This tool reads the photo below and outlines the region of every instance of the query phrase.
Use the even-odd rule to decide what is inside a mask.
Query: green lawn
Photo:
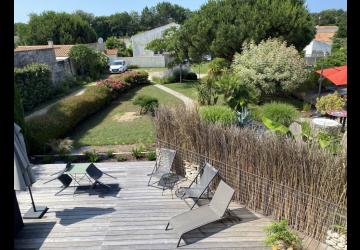
[[[155,130],[151,115],[143,115],[132,120],[123,120],[125,114],[129,116],[133,115],[137,116],[138,114],[139,107],[132,104],[133,99],[139,95],[149,95],[158,98],[160,104],[171,105],[182,105],[182,102],[178,99],[167,93],[151,85],[140,88],[133,89],[126,93],[108,107],[96,114],[85,120],[75,128],[73,133],[68,136],[73,139],[76,147],[88,145],[90,146],[113,145],[121,144],[124,145],[141,143],[146,145],[154,143],[155,139]],[[137,112],[131,114],[127,112]]]
[[[195,64],[191,65],[191,70],[197,74],[199,74],[199,66],[200,68],[200,74],[206,74],[208,70],[208,66],[209,62],[205,62],[200,64]]]
[[[178,92],[183,94],[188,97],[194,100],[197,100],[197,91],[196,86],[198,83],[198,81],[194,81],[190,82],[176,83],[165,84],[164,86],[172,89]]]

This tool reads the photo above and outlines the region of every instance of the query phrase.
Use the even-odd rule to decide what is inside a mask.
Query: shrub
[[[153,97],[144,95],[139,95],[141,96],[136,97],[134,101],[133,102],[134,105],[139,105],[140,107],[140,114],[146,114],[147,112],[151,112],[154,116],[155,110],[159,105],[158,99]]]
[[[79,75],[88,76],[94,79],[98,78],[107,72],[108,63],[106,55],[103,54],[90,48],[85,45],[80,44],[73,46],[70,50],[69,57],[74,64],[76,68]]]
[[[275,122],[279,123],[287,127],[297,118],[299,117],[299,113],[294,106],[284,103],[273,102],[271,103],[267,103],[262,106],[261,116],[270,119]]]
[[[148,79],[148,73],[145,71],[129,71],[124,73],[123,73],[114,77],[115,79],[119,79],[129,84],[133,87],[134,86],[136,86],[148,84],[151,82]]]
[[[17,86],[14,83],[14,121],[17,125],[21,127],[24,137],[26,138],[26,130],[25,125],[24,112],[22,102]]]
[[[127,159],[125,156],[121,155],[117,155],[116,157],[117,161],[123,162],[121,161],[126,161]]]
[[[227,104],[233,109],[240,111],[242,107],[246,106],[250,103],[254,103],[258,100],[259,94],[257,90],[253,85],[246,84],[240,81],[236,75],[230,74],[224,74],[216,79],[216,84],[218,91],[224,94],[224,99]]]
[[[189,80],[197,80],[197,74],[193,72],[189,72],[186,76],[186,78],[184,79]]]
[[[303,105],[303,109],[301,109],[305,112],[309,112],[311,109],[311,104],[309,103],[304,103]]]
[[[117,56],[120,57],[131,57],[133,56],[133,52],[132,48],[118,48],[117,52]]]
[[[103,86],[89,86],[82,95],[68,97],[60,101],[51,107],[46,114],[33,117],[27,122],[28,132],[28,136],[30,147],[30,153],[38,153],[46,151],[47,147],[47,143],[49,143],[51,139],[57,139],[63,136],[77,125],[80,121],[99,110],[111,100],[111,93],[109,89]]]
[[[235,123],[236,121],[236,116],[235,112],[228,107],[226,106],[204,106],[199,109],[199,111],[200,117],[205,121],[213,123],[219,123],[225,125],[230,125]]]
[[[152,161],[156,160],[156,152],[155,151],[152,151],[148,152],[146,156],[147,160]]]
[[[286,220],[282,220],[279,222],[274,222],[265,229],[266,233],[267,233],[267,237],[265,241],[265,244],[269,246],[276,246],[280,249],[287,249],[290,247],[298,248],[301,246],[301,242],[297,235],[288,228],[287,222]]]
[[[25,112],[31,110],[35,107],[41,103],[47,100],[52,96],[53,92],[53,88],[51,78],[51,72],[48,66],[45,64],[32,63],[22,68],[14,68],[14,80],[15,84],[19,91],[22,101]]]
[[[112,150],[108,150],[106,153],[107,158],[112,158],[113,156],[113,151]]]
[[[137,148],[133,148],[131,152],[132,156],[136,159],[141,159],[139,158],[143,157],[143,148],[141,147]]]
[[[128,65],[127,68],[130,69],[137,69],[140,67],[137,65]]]
[[[202,78],[200,82],[197,86],[198,96],[198,100],[201,105],[215,105],[217,102],[219,96],[218,95],[219,90],[217,85],[216,84],[216,78],[212,77],[205,77],[203,80]]]
[[[97,85],[100,86],[104,86],[108,88],[111,91],[113,99],[117,98],[118,97],[120,93],[124,92],[130,85],[131,84],[126,83],[120,79],[108,78],[97,82]]]
[[[341,97],[336,91],[334,94],[330,94],[317,99],[316,106],[317,111],[318,111],[323,114],[330,111],[337,111],[342,110],[345,106],[345,102],[346,104],[345,98]]]
[[[110,36],[112,37],[108,37],[105,42],[105,47],[108,49],[113,49],[118,48],[124,46],[125,48],[125,43],[118,38],[114,36]]]
[[[53,153],[63,155],[69,153],[70,153],[73,148],[73,141],[68,138],[64,138],[66,139],[52,139],[48,144],[50,147]]]
[[[218,76],[220,75],[230,67],[230,62],[223,58],[214,58],[208,65],[208,71],[209,75],[214,76]]]
[[[240,81],[246,84],[254,85],[256,89],[259,89],[262,95],[269,94],[287,93],[295,90],[306,80],[307,74],[304,60],[293,46],[288,47],[286,43],[278,39],[270,39],[260,42],[257,46],[254,42],[244,43],[242,53],[235,54],[232,66],[234,73],[238,76]]]
[[[91,150],[93,151],[85,151],[84,153],[88,161],[90,161],[92,163],[96,162],[100,160],[100,156],[97,154],[95,150]]]

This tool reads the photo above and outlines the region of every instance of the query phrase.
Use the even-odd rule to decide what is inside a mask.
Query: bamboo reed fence
[[[156,114],[155,123],[157,135],[157,146],[171,148],[178,151],[173,166],[178,174],[184,175],[184,160],[200,164],[208,162],[218,169],[221,178],[235,189],[234,200],[257,212],[277,219],[286,219],[291,227],[323,242],[327,230],[335,224],[347,225],[346,210],[347,201],[346,190],[347,186],[346,177],[346,158],[339,156],[335,156],[313,145],[304,145],[298,144],[290,139],[280,138],[270,135],[262,135],[251,129],[234,127],[224,127],[214,124],[208,124],[201,121],[196,111],[186,110],[182,108],[171,109],[164,107],[160,107]]]

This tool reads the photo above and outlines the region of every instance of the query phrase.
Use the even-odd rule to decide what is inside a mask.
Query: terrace
[[[56,181],[42,184],[52,178],[51,174],[55,173],[64,168],[63,164],[36,165],[33,169],[38,181],[33,184],[33,194],[37,205],[47,205],[49,209],[42,219],[24,219],[25,226],[14,241],[15,249],[53,249],[57,248],[82,249],[175,249],[178,239],[173,232],[164,230],[169,218],[173,216],[188,210],[191,203],[187,203],[177,198],[172,199],[170,191],[166,190],[162,196],[162,190],[147,186],[148,174],[152,170],[154,162],[143,161],[139,162],[113,163],[98,163],[97,167],[118,178],[104,177],[104,182],[114,186],[113,191],[87,193],[77,189],[73,197],[72,193],[74,190],[71,186],[58,196],[53,196],[60,188],[60,182]],[[263,228],[270,223],[271,219],[250,211],[233,201],[229,207],[237,217],[225,219],[216,223],[212,223],[197,230],[192,231],[184,235],[186,246],[182,240],[181,245],[183,249],[230,249],[268,249],[264,244],[265,235]],[[25,191],[17,192],[18,203],[23,214],[31,205],[29,194]]]

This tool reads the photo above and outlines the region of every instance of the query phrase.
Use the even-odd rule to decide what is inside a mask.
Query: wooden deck
[[[53,196],[60,188],[60,182],[54,181],[43,185],[46,180],[55,177],[50,175],[64,168],[64,164],[39,165],[34,167],[34,171],[37,177],[37,181],[33,186],[33,193],[36,205],[47,205],[49,209],[42,219],[24,219],[25,226],[14,241],[16,249],[149,249],[175,249],[178,239],[173,231],[164,231],[165,227],[170,217],[189,210],[192,200],[188,200],[189,204],[177,198],[172,199],[169,189],[162,194],[162,190],[147,186],[148,174],[152,169],[154,162],[125,162],[123,163],[100,163],[96,166],[119,179],[113,179],[104,175],[103,182],[113,185],[113,191],[106,191],[90,193],[85,190],[78,190],[72,196],[73,188],[68,188],[60,196]],[[240,205],[232,202],[230,208],[238,217],[227,218],[192,231],[184,235],[185,241],[182,241],[180,249],[271,249],[264,246],[265,235],[263,229],[271,220],[258,214],[251,212]],[[17,198],[23,215],[31,206],[29,192],[17,192]]]

